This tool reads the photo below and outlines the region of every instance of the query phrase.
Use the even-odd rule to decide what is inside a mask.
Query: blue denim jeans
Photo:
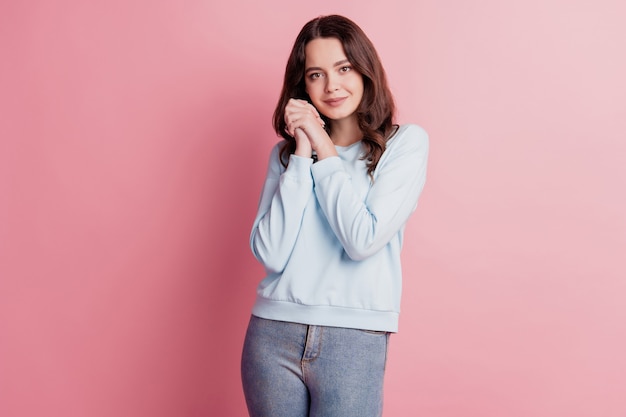
[[[383,381],[386,361],[389,333],[352,329],[298,324],[264,319],[252,316],[247,331],[243,349],[241,368],[243,388],[250,417],[377,417],[382,415],[383,393]]]

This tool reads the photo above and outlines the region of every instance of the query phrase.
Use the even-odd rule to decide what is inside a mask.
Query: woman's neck
[[[348,146],[362,139],[363,135],[358,125],[358,121],[355,114],[354,117],[352,117],[340,120],[335,120],[331,121],[331,139],[336,146]]]

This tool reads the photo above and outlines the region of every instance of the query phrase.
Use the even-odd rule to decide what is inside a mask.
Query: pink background
[[[278,140],[269,126],[287,55],[300,26],[314,16],[336,12],[352,17],[371,36],[385,64],[399,107],[399,121],[422,124],[432,136],[429,179],[416,215],[409,222],[405,250],[405,290],[399,334],[393,336],[386,380],[385,416],[473,417],[624,417],[626,413],[626,42],[626,8],[621,0],[440,1],[362,1],[340,6],[337,1],[100,1],[61,0],[0,3],[0,413],[2,417],[245,416],[245,407],[239,379],[239,356],[255,288],[263,273],[248,249],[248,234],[255,212],[269,149]]]

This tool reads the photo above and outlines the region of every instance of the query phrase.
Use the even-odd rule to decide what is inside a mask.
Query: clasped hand
[[[317,153],[318,159],[322,159],[328,156],[337,155],[332,141],[324,128],[325,123],[316,108],[310,103],[304,100],[296,99],[291,98],[285,109],[285,114],[286,132],[296,139],[296,155],[306,157],[311,157],[313,150]]]

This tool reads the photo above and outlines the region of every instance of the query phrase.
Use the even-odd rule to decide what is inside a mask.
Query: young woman
[[[267,274],[259,286],[242,353],[242,381],[250,417],[352,417],[380,416],[382,412],[383,382],[389,334],[397,331],[401,291],[400,254],[405,223],[415,209],[425,181],[428,149],[427,133],[416,125],[394,125],[394,102],[380,60],[371,42],[357,25],[345,17],[333,15],[317,18],[307,23],[298,35],[287,63],[282,91],[274,115],[274,128],[283,139],[271,152],[268,170],[250,240],[253,253],[264,266]]]

